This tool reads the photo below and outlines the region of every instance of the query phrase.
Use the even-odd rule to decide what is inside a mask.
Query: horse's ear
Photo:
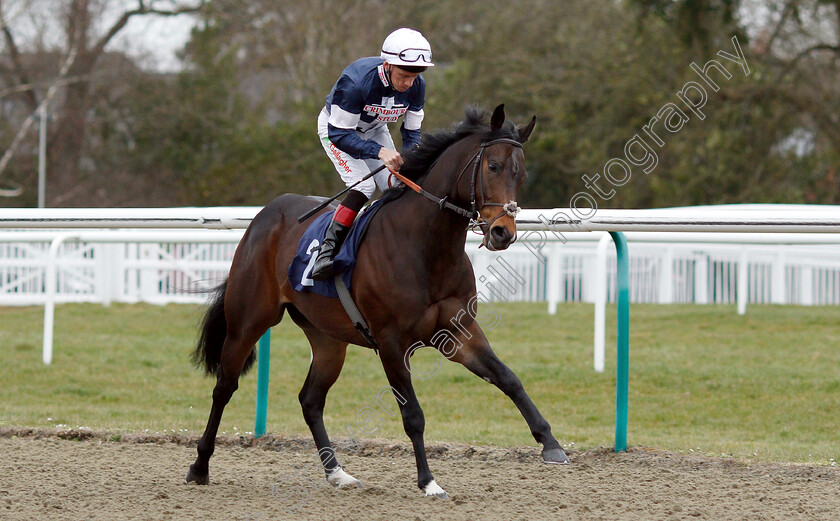
[[[504,104],[499,104],[495,109],[492,115],[490,123],[491,127],[493,131],[499,130],[502,126],[505,120]]]
[[[533,116],[531,121],[526,127],[518,129],[519,138],[519,142],[525,144],[523,143],[527,142],[531,134],[535,127],[536,120],[536,116]]]

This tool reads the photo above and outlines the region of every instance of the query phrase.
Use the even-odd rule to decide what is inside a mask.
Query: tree
[[[503,103],[514,122],[538,116],[538,127],[525,151],[530,175],[519,202],[531,207],[565,206],[574,193],[586,190],[584,175],[599,174],[610,159],[623,156],[625,146],[688,81],[699,81],[690,63],[704,64],[737,38],[749,60],[750,74],[734,77],[708,98],[705,119],[693,118],[657,150],[659,165],[648,175],[638,170],[612,197],[598,201],[601,207],[648,207],[731,202],[840,202],[840,120],[834,107],[840,106],[839,0],[570,0],[566,2],[488,0],[479,4],[454,0],[417,0],[408,4],[370,0],[206,0],[195,14],[200,21],[184,51],[187,68],[175,75],[150,74],[104,51],[87,70],[81,65],[108,33],[86,39],[55,100],[62,118],[51,136],[51,162],[78,156],[60,194],[62,204],[93,204],[100,193],[113,204],[260,204],[283,192],[330,194],[343,187],[315,136],[315,118],[340,70],[356,58],[377,54],[383,38],[396,27],[411,26],[423,32],[433,45],[436,66],[423,73],[427,83],[425,132],[460,120],[467,103],[490,107]],[[0,56],[0,101],[15,98],[13,108],[40,103],[68,59],[67,44],[59,53],[45,41],[29,46],[47,66],[15,68],[12,47],[6,44]],[[58,12],[63,34],[69,34],[71,7],[84,4],[97,14],[105,0],[65,0],[66,10]],[[132,6],[178,11],[178,2],[132,2]],[[0,0],[0,13],[10,13],[9,2],[47,2],[43,0]],[[0,117],[0,144],[14,131]],[[82,90],[71,105],[68,99],[75,84]],[[80,128],[82,132],[62,137],[58,130]],[[24,79],[36,89],[20,89]]]
[[[782,202],[840,203],[840,120],[837,109],[840,105],[840,0],[714,0],[692,1],[633,0],[635,5],[643,7],[643,19],[651,13],[667,21],[668,28],[684,41],[695,41],[697,20],[711,20],[712,25],[719,28],[717,32],[700,31],[706,42],[718,41],[727,31],[748,42],[747,34],[752,34],[750,59],[753,63],[754,73],[750,81],[726,85],[719,94],[728,107],[737,107],[741,112],[740,122],[749,121],[750,125],[740,127],[752,134],[753,145],[759,137],[762,143],[757,147],[744,147],[755,152],[746,156],[743,151],[726,156],[734,168],[738,163],[746,169],[740,171],[748,181],[741,192],[731,194]]]
[[[204,0],[129,0],[122,2],[107,0],[65,0],[56,8],[55,2],[44,3],[33,1],[26,6],[41,8],[30,15],[37,33],[34,40],[24,46],[15,24],[22,19],[10,20],[1,19],[5,59],[2,66],[6,89],[19,88],[16,99],[25,104],[30,113],[34,113],[46,95],[46,86],[55,84],[60,78],[62,84],[61,93],[51,110],[57,117],[49,133],[48,169],[50,177],[47,194],[48,205],[93,204],[94,200],[88,193],[93,184],[82,175],[82,160],[89,151],[90,145],[88,138],[91,125],[92,94],[97,80],[98,67],[108,46],[132,18],[140,16],[175,16],[186,13],[197,13]],[[117,9],[119,14],[109,24],[104,18],[109,9]],[[63,78],[57,77],[62,64],[69,64]],[[56,43],[53,30],[60,28],[61,36]],[[0,13],[4,13],[4,3],[0,3]]]

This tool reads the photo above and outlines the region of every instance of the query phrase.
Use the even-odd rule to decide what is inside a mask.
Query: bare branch
[[[2,4],[0,4],[0,24],[7,47],[8,46],[12,64],[18,82],[24,84],[31,83],[25,69],[22,64],[18,47],[12,34],[10,29],[3,16]],[[36,96],[34,90],[27,91],[26,99],[29,106],[30,110],[34,110],[38,105]]]
[[[0,160],[0,174],[1,176],[26,133],[31,127],[35,119],[35,114],[40,110],[41,106],[47,105],[55,95],[58,89],[60,80],[64,79],[75,61],[77,54],[77,48],[73,47],[70,52],[60,71],[57,79],[50,87],[41,103],[26,119],[9,147]]]
[[[19,85],[0,91],[0,99],[13,94],[35,90],[46,85],[44,84],[28,83]],[[58,80],[54,83],[60,86],[64,86],[76,83],[90,81],[91,77],[90,75],[79,75]]]
[[[835,0],[834,3],[835,10],[835,14],[837,21],[837,35],[839,39],[840,37],[840,0]]]
[[[204,0],[198,0],[197,4],[189,6],[180,6],[170,10],[156,9],[151,6],[146,4],[143,0],[138,0],[138,6],[134,9],[125,12],[106,33],[93,47],[91,53],[92,56],[97,56],[103,52],[104,48],[116,34],[121,31],[132,17],[139,15],[145,15],[152,14],[162,16],[176,16],[178,15],[197,12],[204,7]]]
[[[780,19],[767,43],[767,52],[772,54],[772,47],[775,41],[779,35],[781,31],[793,9],[793,5],[796,1],[789,1],[785,3]]]
[[[4,12],[5,11],[5,7],[2,0],[0,0],[0,28],[4,28],[9,26],[12,21],[26,12],[29,6],[30,8],[31,0],[23,1],[20,6],[16,12],[12,12],[8,13]]]
[[[840,55],[840,45],[818,44],[805,49],[797,54],[793,59],[787,62],[783,70],[779,73],[778,77],[779,81],[795,68],[799,61],[811,54],[818,51],[831,51]]]

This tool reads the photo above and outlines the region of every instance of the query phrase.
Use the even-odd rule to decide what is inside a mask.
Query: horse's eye
[[[494,162],[490,162],[488,165],[488,169],[492,172],[497,172],[501,169],[500,168],[498,164]]]

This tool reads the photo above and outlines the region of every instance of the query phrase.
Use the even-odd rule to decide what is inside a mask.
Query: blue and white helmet
[[[429,43],[420,32],[407,28],[400,28],[389,34],[383,43],[380,56],[384,61],[393,65],[402,66],[428,67],[435,66],[432,62],[432,51]]]

